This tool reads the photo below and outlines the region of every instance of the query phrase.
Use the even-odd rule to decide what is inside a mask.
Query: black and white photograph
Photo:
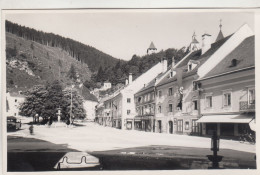
[[[256,93],[255,62],[256,58],[255,29],[255,12],[251,10],[191,10],[161,9],[59,9],[53,10],[6,10],[2,17],[2,56],[2,70],[5,79],[1,94],[4,107],[2,111],[4,142],[7,147],[4,151],[7,173],[24,172],[80,172],[131,171],[148,171],[170,170],[171,174],[180,170],[224,171],[229,170],[257,170],[256,131]]]

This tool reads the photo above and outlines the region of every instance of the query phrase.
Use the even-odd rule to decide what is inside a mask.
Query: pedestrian
[[[67,128],[70,124],[70,120],[71,119],[67,118],[66,124]]]
[[[49,126],[52,125],[53,119],[52,115],[49,120]]]
[[[32,136],[33,132],[33,128],[34,128],[32,124],[29,128],[30,133]]]

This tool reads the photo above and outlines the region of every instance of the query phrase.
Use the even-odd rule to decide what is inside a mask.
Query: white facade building
[[[19,93],[21,92],[15,93],[11,93],[9,92],[7,93],[6,94],[7,108],[6,112],[7,116],[15,116],[15,117],[19,115],[19,108],[20,104],[24,102],[26,97]]]

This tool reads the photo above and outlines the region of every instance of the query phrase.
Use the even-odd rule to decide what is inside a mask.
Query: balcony
[[[255,103],[253,100],[253,103],[248,103],[248,101],[240,101],[239,106],[239,110],[242,111],[255,111]]]

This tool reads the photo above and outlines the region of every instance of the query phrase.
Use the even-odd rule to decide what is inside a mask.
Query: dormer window
[[[192,64],[189,64],[188,67],[188,71],[192,70]]]
[[[232,59],[230,67],[233,67],[237,66],[238,60],[236,59]]]
[[[171,70],[170,74],[170,78],[173,77],[173,72]]]

